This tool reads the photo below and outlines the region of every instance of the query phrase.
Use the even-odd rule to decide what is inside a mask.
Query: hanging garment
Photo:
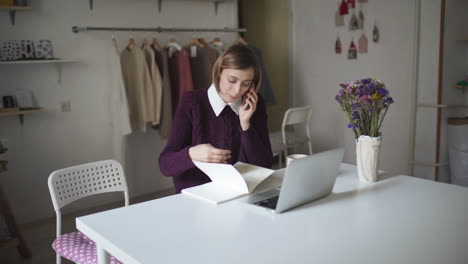
[[[162,97],[161,118],[159,128],[159,133],[162,138],[168,138],[172,125],[172,100],[170,78],[169,73],[168,58],[167,49],[159,49],[153,45],[151,46],[155,52],[156,57],[156,61],[160,71],[162,79]]]
[[[362,34],[358,42],[358,47],[359,53],[367,53],[368,51],[368,40],[365,34],[366,33],[362,33]]]
[[[379,31],[379,30],[376,24],[375,23],[373,30],[373,41],[374,43],[378,43],[379,41],[380,36]]]
[[[172,93],[172,107],[173,113],[175,113],[179,99],[185,92],[194,90],[193,87],[193,83],[190,66],[189,58],[189,54],[186,49],[181,49],[180,51],[174,50],[173,46],[168,48],[168,53],[173,55],[169,57],[169,66],[170,78]]]
[[[362,11],[363,10],[359,10],[358,17],[358,29],[363,29],[364,27],[364,15]]]
[[[190,54],[190,65],[193,83],[193,87],[195,90],[202,89],[207,89],[211,86],[212,82],[212,69],[215,62],[218,56],[218,52],[213,48],[207,45],[202,47],[196,46],[190,46],[186,48]]]
[[[262,72],[262,81],[260,87],[257,87],[257,92],[258,92],[262,95],[266,105],[269,106],[276,104],[276,99],[271,85],[270,82],[266,69],[263,59],[262,53],[260,49],[254,46],[249,44],[249,47],[253,49],[254,52],[257,56],[260,63],[261,68]]]
[[[347,4],[348,2],[348,7],[351,8],[355,8],[355,4],[356,4],[355,0],[348,0]]]
[[[124,85],[122,73],[122,68],[120,58],[120,53],[116,44],[113,40],[110,57],[110,71],[111,81],[109,108],[111,116],[113,131],[113,159],[118,161],[125,167],[126,140],[124,137],[132,132],[130,123],[127,97]]]
[[[152,119],[148,120],[153,125],[159,125],[160,121],[161,114],[162,98],[162,82],[160,72],[156,62],[154,51],[149,44],[145,44],[142,48],[145,54],[146,61],[152,82],[153,92],[153,98],[148,98],[153,104],[153,108],[149,109],[149,117],[152,117]]]
[[[349,27],[350,31],[357,30],[359,28],[358,23],[357,17],[356,16],[354,12],[354,10],[350,20]]]
[[[346,1],[347,0],[342,0],[340,7],[340,15],[343,15],[341,16],[348,14],[348,5]]]
[[[337,36],[337,38],[335,42],[335,53],[337,54],[341,54],[342,50],[342,47],[341,42],[339,36]]]
[[[348,59],[357,59],[357,50],[355,45],[353,40],[352,42],[351,40],[351,42],[348,52]]]
[[[132,131],[141,131],[146,132],[146,120],[150,120],[147,116],[148,108],[152,108],[152,105],[148,106],[147,98],[154,98],[153,93],[152,81],[150,75],[146,61],[144,52],[138,47],[134,46],[125,48],[121,53],[121,57],[122,71],[128,103],[129,109],[130,120]]]

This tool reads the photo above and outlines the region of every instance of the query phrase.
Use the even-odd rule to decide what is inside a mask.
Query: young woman
[[[213,84],[206,90],[198,90],[186,93],[179,102],[173,123],[172,131],[166,146],[159,157],[159,163],[162,173],[167,176],[172,176],[177,194],[183,189],[210,182],[209,178],[194,165],[193,161],[234,164],[239,161],[265,167],[271,168],[273,158],[268,134],[266,109],[263,100],[256,92],[255,88],[260,86],[261,78],[261,69],[256,56],[248,46],[238,44],[230,47],[218,58],[213,67]]]

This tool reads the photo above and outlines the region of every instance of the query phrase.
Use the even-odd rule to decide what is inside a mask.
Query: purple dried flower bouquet
[[[348,127],[353,129],[356,139],[362,135],[366,135],[372,137],[376,137],[380,136],[380,128],[384,118],[388,110],[389,105],[393,103],[393,99],[389,95],[389,91],[386,89],[385,84],[374,78],[367,78],[348,83],[339,84],[341,88],[335,98],[349,119]]]

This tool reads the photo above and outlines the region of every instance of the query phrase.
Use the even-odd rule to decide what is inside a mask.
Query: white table
[[[332,195],[282,214],[278,215],[235,201],[216,206],[181,194],[87,216],[77,218],[76,223],[78,229],[95,241],[102,256],[111,254],[126,264],[181,263],[219,264],[242,263],[331,263],[364,264],[368,263],[455,264],[468,263],[468,188],[429,181],[406,176],[391,177],[373,184],[358,183],[355,166],[343,164]]]

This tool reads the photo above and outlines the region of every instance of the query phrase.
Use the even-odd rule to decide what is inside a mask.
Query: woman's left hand
[[[258,100],[258,96],[253,87],[251,87],[248,91],[243,97],[243,98],[242,102],[240,106],[239,113],[240,124],[242,128],[243,131],[249,129],[250,125],[250,119],[255,111],[256,109],[257,104]]]

